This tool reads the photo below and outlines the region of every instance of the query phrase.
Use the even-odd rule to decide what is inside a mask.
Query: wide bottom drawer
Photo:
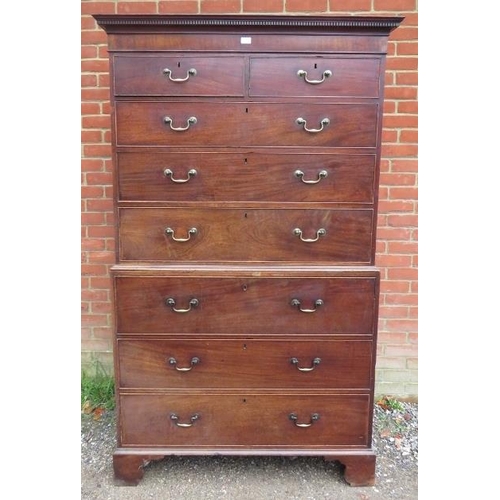
[[[120,396],[121,446],[132,447],[136,446],[231,447],[247,446],[314,447],[369,447],[371,438],[371,425],[370,398],[369,394],[351,395],[312,395],[307,393],[279,394],[247,394],[239,392],[230,394],[129,394]]]

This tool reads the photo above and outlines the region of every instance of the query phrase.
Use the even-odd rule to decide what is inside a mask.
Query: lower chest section
[[[126,272],[115,276],[116,333],[115,350],[121,446],[196,449],[288,449],[369,448],[371,437],[371,412],[376,343],[377,306],[379,276],[377,271],[332,271],[311,275],[296,268],[292,273],[254,267],[252,272],[244,271],[225,277],[223,269],[187,276],[185,271]]]

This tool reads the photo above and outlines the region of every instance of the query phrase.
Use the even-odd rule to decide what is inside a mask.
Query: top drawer
[[[122,96],[238,96],[244,96],[244,59],[240,57],[199,57],[146,55],[142,56],[135,56],[115,55],[114,60],[114,83],[115,95]]]
[[[286,58],[260,57],[255,57],[250,59],[250,74],[249,95],[261,97],[267,96],[331,97],[360,97],[373,98],[379,96],[379,86],[380,60],[375,58],[303,57]]]

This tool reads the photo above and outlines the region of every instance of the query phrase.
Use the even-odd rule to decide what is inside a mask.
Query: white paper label
[[[243,44],[251,44],[252,42],[252,41],[251,37],[247,37],[243,36],[240,39],[240,43]]]

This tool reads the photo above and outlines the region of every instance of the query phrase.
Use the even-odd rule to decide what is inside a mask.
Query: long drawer
[[[265,96],[329,97],[379,97],[379,88],[380,60],[376,58],[311,57],[250,57],[250,76],[249,95],[258,97]]]
[[[177,208],[121,208],[120,213],[120,239],[119,256],[122,261],[194,261],[217,262],[246,261],[295,261],[370,264],[373,258],[374,213],[372,209],[301,210],[291,209],[273,209]]]
[[[376,277],[340,278],[268,278],[146,277],[131,277],[117,276],[115,282],[116,324],[118,335],[133,334],[164,334],[171,333],[194,334],[252,334],[267,335],[314,334],[373,334],[376,326],[376,299],[377,281]]]
[[[375,148],[377,141],[377,121],[378,105],[373,103],[357,104],[273,103],[230,102],[224,103],[201,101],[120,101],[115,103],[116,111],[116,138],[117,146],[153,145],[158,146],[254,146],[356,147]]]
[[[289,154],[204,152],[200,153],[186,152],[127,152],[117,153],[119,201],[255,201],[359,203],[374,203],[375,155],[310,154],[302,153]]]
[[[193,56],[143,55],[139,56],[123,55],[114,55],[114,90],[116,96],[152,96],[156,95],[165,96],[244,96],[244,89],[245,64],[243,57],[223,57]]]
[[[165,340],[161,339],[128,339],[120,338],[117,345],[119,364],[119,387],[125,388],[312,388],[370,389],[373,341],[369,340],[248,340],[194,339],[178,338]]]
[[[134,395],[120,395],[121,432],[121,446],[149,446],[164,447],[169,446],[198,447],[265,446],[300,446],[331,447],[340,446],[369,447],[370,395],[311,395],[307,393],[275,394],[202,394],[164,394]]]

